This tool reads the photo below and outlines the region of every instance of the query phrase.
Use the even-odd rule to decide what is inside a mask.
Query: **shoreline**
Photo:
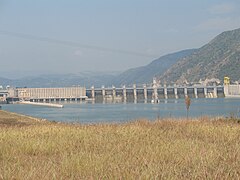
[[[50,120],[43,118],[36,117],[19,113],[9,111],[5,110],[0,110],[0,115],[2,111],[3,112],[7,114],[15,116],[16,118],[18,117],[25,118],[32,121],[42,123],[40,122],[47,123],[60,124],[64,125],[83,126],[90,126],[113,125],[120,125],[132,124],[134,123],[143,121],[148,123],[153,124],[157,122],[163,121],[174,122],[178,123],[179,122],[202,122],[206,121],[210,122],[217,121],[226,121],[230,119],[235,119],[238,121],[240,121],[238,118],[231,117],[217,116],[208,116],[192,117],[186,118],[188,117],[178,117],[180,118],[172,117],[162,117],[151,120],[146,118],[142,118],[134,119],[128,121],[122,122],[115,122],[117,121],[109,122],[100,122],[92,123],[94,122],[89,123],[73,122],[67,122],[54,120]],[[1,121],[1,116],[0,119]]]
[[[208,118],[200,120],[185,119],[181,120],[167,119],[152,121],[142,119],[120,124],[100,123],[102,124],[79,124],[55,123],[47,120],[43,121],[36,118],[1,110],[0,115],[0,177],[3,179],[116,179],[116,177],[122,179],[202,179],[207,177],[209,179],[240,179],[240,154],[238,152],[240,141],[240,125],[238,121],[222,119],[210,119]]]

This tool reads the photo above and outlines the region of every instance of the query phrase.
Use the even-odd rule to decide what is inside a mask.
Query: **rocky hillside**
[[[215,38],[207,44],[197,50],[191,55],[186,57],[179,61],[166,71],[163,75],[159,76],[159,80],[170,82],[176,82],[180,83],[186,80],[189,82],[197,82],[201,79],[212,78],[217,78],[222,80],[224,76],[228,76],[234,81],[240,79],[240,29],[235,29],[237,30],[227,31],[222,33]]]
[[[183,58],[190,55],[191,54],[196,50],[192,49],[188,49],[190,50],[186,50],[170,54],[160,57],[160,58],[153,61],[149,64],[145,66],[130,69],[124,72],[117,76],[113,79],[112,84],[114,84],[118,86],[122,84],[126,85],[135,83],[139,84],[152,82],[153,77],[162,75],[167,70],[173,65]]]

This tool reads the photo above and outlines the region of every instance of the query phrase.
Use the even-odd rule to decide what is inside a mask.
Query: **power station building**
[[[84,87],[66,87],[64,88],[17,88],[16,91],[17,96],[20,100],[41,101],[58,101],[71,100],[75,101],[79,100],[83,100],[87,98],[86,93],[86,88]]]

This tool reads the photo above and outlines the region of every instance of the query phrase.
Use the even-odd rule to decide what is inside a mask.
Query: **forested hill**
[[[183,58],[190,55],[191,54],[196,50],[192,49],[188,49],[190,50],[185,50],[170,54],[161,57],[153,61],[149,64],[145,66],[130,69],[122,73],[114,78],[112,84],[120,85],[123,84],[129,84],[138,83],[136,84],[147,83],[152,82],[153,77],[156,76],[160,76],[173,65]]]
[[[164,80],[168,82],[176,82],[176,81],[180,83],[186,80],[189,82],[196,82],[201,79],[212,78],[217,78],[223,80],[223,76],[228,76],[234,81],[240,79],[240,28],[235,30],[227,31],[220,34],[207,44],[197,50],[192,54],[182,59],[175,64],[166,71],[163,75],[159,76],[159,80]]]

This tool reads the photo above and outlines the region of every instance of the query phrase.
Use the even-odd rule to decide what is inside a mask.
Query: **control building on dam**
[[[15,91],[16,96],[21,100],[36,102],[42,102],[61,101],[81,101],[87,99],[86,92],[86,88],[84,87],[66,87],[64,88],[16,88]]]

